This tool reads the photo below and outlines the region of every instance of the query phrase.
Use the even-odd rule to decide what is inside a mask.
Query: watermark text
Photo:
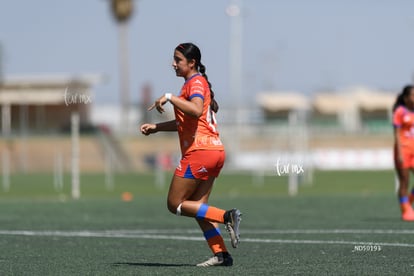
[[[302,164],[286,163],[284,163],[280,162],[280,159],[278,159],[276,165],[276,171],[278,175],[279,176],[291,174],[299,174],[304,173],[304,169]]]
[[[67,87],[65,90],[64,96],[64,100],[66,105],[67,106],[75,104],[87,104],[92,103],[92,99],[91,95],[74,91],[69,91],[71,90]]]
[[[381,245],[378,245],[372,244],[370,245],[355,245],[352,251],[353,252],[378,252],[382,251],[382,249]]]

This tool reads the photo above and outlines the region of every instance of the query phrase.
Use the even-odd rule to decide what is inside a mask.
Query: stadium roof
[[[312,101],[313,108],[319,112],[327,114],[334,114],[355,108],[362,109],[369,111],[380,110],[391,110],[391,109],[396,97],[395,93],[370,89],[361,87],[356,87],[334,92],[323,92],[315,94]]]
[[[319,93],[314,96],[312,103],[314,109],[319,112],[325,114],[336,114],[343,111],[350,110],[355,104],[352,97],[342,94],[337,94],[325,92],[323,93]]]
[[[355,92],[355,97],[359,107],[368,111],[379,110],[391,110],[397,96],[397,95],[393,93],[371,90],[359,90]]]
[[[267,111],[274,112],[286,110],[301,110],[309,108],[309,102],[307,97],[300,93],[296,92],[264,92],[257,95],[257,100],[260,106]]]
[[[68,75],[60,74],[58,75],[46,75],[8,76],[4,78],[2,85],[0,88],[0,104],[31,104],[35,105],[50,104],[60,104],[65,102],[68,93],[86,94],[90,94],[90,87],[100,82],[104,79],[101,75],[94,74]]]

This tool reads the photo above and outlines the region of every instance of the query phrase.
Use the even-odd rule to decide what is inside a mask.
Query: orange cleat
[[[414,221],[414,211],[413,209],[410,209],[406,210],[406,211],[402,213],[402,220],[407,221]]]

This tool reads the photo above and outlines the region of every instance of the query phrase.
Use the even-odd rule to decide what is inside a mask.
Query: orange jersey
[[[414,112],[409,110],[403,106],[399,106],[395,111],[393,117],[393,123],[394,127],[398,129],[398,133],[402,149],[411,150],[409,151],[414,151]]]
[[[210,108],[210,104],[211,100],[210,95],[210,90],[206,79],[201,74],[197,74],[186,80],[181,90],[180,98],[189,101],[195,97],[200,97],[203,101],[203,110],[202,115],[198,118],[186,114],[174,106],[174,111],[176,120],[182,155],[183,155],[187,152],[195,150],[225,150],[219,138],[219,134],[217,130],[217,124],[214,113]]]

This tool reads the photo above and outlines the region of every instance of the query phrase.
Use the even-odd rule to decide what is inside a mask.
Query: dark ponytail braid
[[[404,100],[403,94],[399,94],[397,97],[392,109],[393,113],[398,107],[398,106],[405,105]]]
[[[394,111],[396,110],[398,106],[406,106],[405,101],[405,97],[408,97],[410,94],[410,92],[413,87],[412,85],[406,85],[403,89],[402,91],[397,97],[392,109],[392,111]]]
[[[208,76],[205,73],[206,69],[204,65],[200,62],[199,65],[199,71],[206,80],[209,86],[210,92],[211,101],[210,104],[210,109],[216,113],[218,112],[219,106],[215,99],[214,98],[215,95],[212,89],[211,88],[211,84],[208,80]]]

